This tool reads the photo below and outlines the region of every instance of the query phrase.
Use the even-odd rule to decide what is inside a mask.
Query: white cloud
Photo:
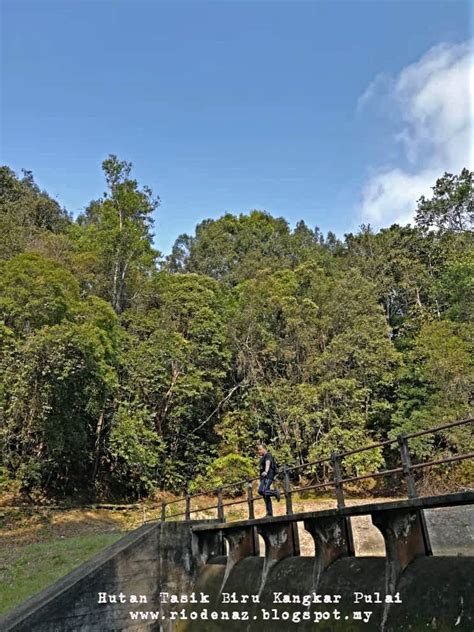
[[[369,179],[362,192],[363,198],[362,214],[364,220],[375,226],[384,226],[394,223],[405,225],[412,220],[417,199],[422,195],[429,196],[432,187],[437,178],[441,175],[439,171],[427,169],[415,174],[410,174],[400,169],[392,169],[376,175]]]
[[[392,141],[401,143],[410,167],[409,171],[396,167],[382,170],[370,177],[362,190],[361,219],[376,226],[388,225],[394,222],[405,224],[412,220],[418,199],[422,194],[429,195],[436,180],[446,171],[457,173],[464,167],[474,168],[473,122],[474,56],[470,43],[456,45],[442,44],[431,49],[417,62],[406,67],[393,80],[379,74],[359,99],[358,110],[371,101],[378,101],[382,99],[399,112],[400,130]]]
[[[360,111],[372,101],[381,95],[389,92],[392,87],[393,81],[389,76],[383,73],[379,73],[369,85],[364,92],[358,99],[357,106],[357,110]]]

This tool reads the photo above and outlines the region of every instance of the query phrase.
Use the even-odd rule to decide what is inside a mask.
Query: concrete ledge
[[[311,518],[317,518],[341,516],[346,517],[367,515],[388,510],[399,509],[431,509],[461,505],[474,504],[474,491],[469,491],[437,496],[423,497],[398,501],[392,501],[381,503],[372,503],[335,509],[324,510],[312,512],[304,512],[287,515],[248,520],[244,520],[225,523],[218,523],[211,526],[203,525],[192,526],[193,532],[222,530],[231,529],[237,527],[258,526],[262,524],[275,524],[302,521]]]

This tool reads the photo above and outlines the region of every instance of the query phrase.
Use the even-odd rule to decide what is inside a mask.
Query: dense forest
[[[159,197],[132,177],[132,165],[111,155],[102,163],[106,192],[75,219],[38,185],[30,172],[15,174],[8,166],[0,167],[0,423],[1,443],[0,484],[3,490],[60,497],[137,498],[162,490],[179,493],[255,474],[255,440],[266,440],[279,462],[291,464],[472,415],[474,396],[474,209],[471,171],[444,175],[434,184],[431,197],[418,199],[413,227],[394,225],[375,233],[369,225],[341,239],[300,222],[292,229],[286,221],[259,210],[200,222],[193,235],[179,235],[170,255],[164,258],[153,246],[153,215],[159,212]],[[472,428],[460,427],[412,442],[414,460],[473,450]],[[360,474],[390,465],[395,456],[390,450],[359,453],[344,461],[345,474]],[[461,464],[455,471],[458,482],[468,474]]]

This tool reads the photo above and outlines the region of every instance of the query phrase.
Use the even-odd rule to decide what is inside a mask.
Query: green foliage
[[[189,489],[190,493],[195,493],[212,490],[218,487],[246,480],[255,477],[255,464],[250,458],[231,453],[216,459],[208,466],[205,473],[196,477],[196,478],[191,484]],[[244,491],[240,485],[223,490],[223,494],[228,496],[239,495]]]
[[[45,325],[52,325],[60,323],[64,319],[71,319],[73,310],[79,299],[79,287],[74,277],[59,264],[35,254],[21,254],[0,265],[0,317],[6,325],[19,334],[26,335]]]
[[[177,490],[196,473],[196,463],[205,463],[214,442],[212,412],[218,409],[220,401],[225,397],[223,386],[228,370],[230,355],[226,342],[225,315],[225,302],[216,282],[211,279],[193,274],[176,276],[161,271],[150,286],[144,302],[124,314],[123,321],[127,335],[123,338],[122,363],[124,394],[133,406],[140,407],[144,404],[152,410],[155,431],[167,447],[156,473],[158,483]]]
[[[445,173],[443,177],[437,180],[436,184],[433,188],[433,196],[428,201],[423,195],[419,200],[416,218],[416,223],[423,231],[436,230],[440,232],[450,231],[455,232],[462,232],[474,229],[474,207],[473,184],[473,173],[467,169],[463,169],[459,176]]]
[[[410,352],[406,354],[406,361],[403,378],[400,382],[396,412],[393,418],[393,428],[390,435],[394,436],[401,432],[410,432],[427,429],[433,426],[459,418],[469,417],[472,413],[474,397],[474,341],[472,325],[462,325],[447,321],[433,321],[425,324],[413,342]],[[460,452],[468,451],[474,446],[472,428],[456,428],[443,433],[443,439],[429,435],[410,442],[416,456],[421,459],[454,449]]]
[[[34,244],[38,244],[56,234],[66,230],[70,220],[66,212],[45,192],[40,190],[34,181],[31,172],[24,171],[20,180],[8,166],[0,166],[0,259],[7,259],[31,248]]]
[[[108,190],[75,221],[26,174],[20,179],[7,167],[0,168],[0,422],[2,485],[28,493],[106,495],[140,497],[161,489],[183,494],[191,481],[195,491],[256,475],[255,443],[265,441],[280,464],[296,464],[360,447],[374,441],[472,415],[474,395],[473,339],[474,259],[472,175],[467,169],[457,176],[446,174],[436,182],[431,199],[419,199],[415,226],[392,226],[375,233],[368,225],[339,241],[332,232],[325,237],[300,221],[293,230],[284,219],[259,211],[200,222],[193,236],[181,235],[167,260],[160,263],[152,242],[153,215],[160,200],[131,176],[132,165],[112,155],[101,164]],[[460,427],[411,442],[415,460],[472,450],[472,429]],[[366,451],[343,458],[343,476],[369,473],[399,461],[396,449]],[[324,481],[331,469],[321,464],[308,473],[313,478]]]
[[[474,323],[474,234],[471,237],[463,249],[458,248],[448,261],[439,276],[436,289],[440,297],[440,301],[444,308],[445,316],[451,320]]]
[[[273,270],[294,266],[309,259],[318,260],[324,258],[323,239],[318,228],[311,230],[303,222],[299,222],[295,230],[291,232],[287,222],[282,218],[274,218],[264,211],[254,210],[248,215],[241,214],[238,218],[228,213],[217,220],[205,220],[197,226],[195,236],[181,235],[175,243],[172,252],[167,261],[167,265],[172,272],[195,272],[206,275],[232,285],[253,277],[256,270],[267,268]]]
[[[48,488],[71,493],[91,481],[91,468],[93,464],[96,424],[115,386],[114,372],[106,361],[100,332],[91,325],[66,324],[44,327],[18,346],[4,375],[5,391],[2,414],[5,420],[2,427],[3,459],[6,466],[21,483],[24,490],[29,491],[35,488]]]
[[[163,440],[156,434],[153,422],[153,414],[145,408],[133,410],[128,409],[125,405],[121,405],[116,412],[114,423],[110,436],[109,451],[114,463],[114,482],[122,487],[122,492],[127,491],[132,494],[147,494],[153,491],[156,485],[156,472],[164,450]]]
[[[84,229],[77,233],[78,248],[81,253],[90,253],[95,263],[95,274],[93,291],[110,301],[115,311],[120,314],[128,304],[131,294],[138,288],[143,275],[153,270],[155,261],[158,254],[151,246],[152,237],[151,230],[153,221],[151,215],[159,204],[159,198],[154,197],[148,186],[140,190],[136,181],[130,178],[132,164],[119,160],[112,154],[102,165],[108,188],[102,199],[91,202],[84,215],[79,218],[79,223]]]

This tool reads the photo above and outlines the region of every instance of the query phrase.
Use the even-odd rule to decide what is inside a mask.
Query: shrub
[[[255,467],[252,459],[233,453],[215,459],[208,467],[205,474],[196,477],[190,486],[190,492],[195,493],[205,491],[211,491],[218,487],[232,483],[241,481],[255,476]],[[244,490],[244,486],[239,485],[223,491],[226,496],[236,496],[241,494]]]

